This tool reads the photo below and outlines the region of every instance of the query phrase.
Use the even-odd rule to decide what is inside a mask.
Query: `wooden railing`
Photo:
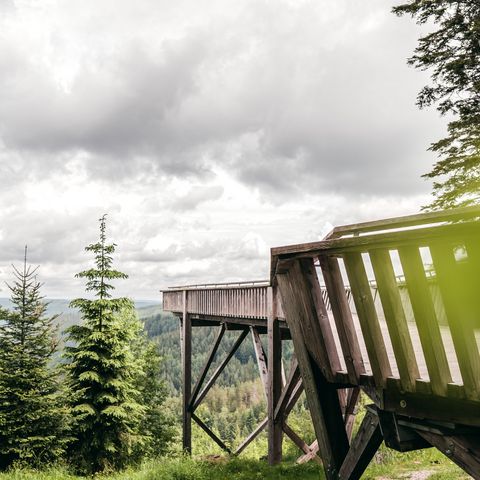
[[[439,214],[430,214],[336,228],[324,241],[272,249],[272,283],[277,282],[282,274],[289,275],[289,283],[282,280],[284,303],[289,301],[288,289],[295,290],[295,284],[302,285],[304,289],[314,291],[324,282],[330,300],[333,315],[328,322],[320,322],[320,332],[327,357],[322,367],[331,381],[343,373],[350,384],[359,385],[372,380],[376,389],[395,385],[402,392],[413,392],[480,402],[480,356],[479,351],[480,331],[480,222],[474,220],[480,216],[480,208],[470,208]],[[349,284],[354,302],[349,302],[344,289]],[[378,291],[379,302],[372,295],[372,279]],[[397,281],[398,274],[402,276],[403,282]],[[291,329],[288,310],[287,321]]]
[[[256,281],[254,282],[240,282],[229,284],[210,284],[172,287],[167,290],[163,290],[163,310],[178,313],[183,313],[184,292],[188,292],[186,296],[187,306],[186,312],[190,314],[223,317],[268,319],[268,283],[264,281]],[[322,286],[321,291],[327,310],[331,310],[330,302],[327,289]],[[277,318],[284,318],[281,300],[277,297],[276,306]],[[352,302],[350,286],[345,286],[345,292],[348,302]],[[376,285],[372,285],[372,291],[376,289]]]
[[[183,312],[184,298],[186,299],[186,313],[201,316],[266,319],[268,315],[268,297],[269,281],[255,281],[253,282],[241,282],[225,284],[212,284],[175,287],[163,291],[163,310],[179,313]],[[282,318],[281,304],[277,301],[277,317]]]

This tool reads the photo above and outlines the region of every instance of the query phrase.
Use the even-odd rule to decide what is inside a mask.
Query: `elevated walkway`
[[[480,316],[480,208],[474,207],[337,227],[323,241],[276,248],[271,251],[271,277],[269,283],[175,288],[164,292],[164,308],[182,316],[184,367],[188,377],[188,330],[193,325],[212,325],[241,330],[242,342],[250,330],[265,360],[260,334],[268,335],[268,362],[257,355],[268,398],[269,414],[262,427],[268,426],[270,464],[280,461],[282,434],[286,434],[305,452],[301,461],[321,458],[328,479],[352,479],[360,477],[382,441],[392,448],[402,451],[435,446],[475,478],[480,478],[480,361],[479,344]],[[287,425],[288,409],[305,389],[317,441],[309,446]],[[372,402],[356,437],[351,438],[355,407],[360,389]],[[282,379],[281,339],[292,337],[295,355],[289,379]],[[192,402],[185,401],[184,418],[188,424]],[[186,398],[192,396],[185,377]]]

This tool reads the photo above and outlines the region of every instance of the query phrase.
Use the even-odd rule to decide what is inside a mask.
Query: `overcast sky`
[[[39,275],[45,296],[70,298],[82,294],[82,284],[73,274],[89,266],[90,258],[82,249],[98,237],[98,217],[107,212],[109,237],[118,244],[115,266],[131,276],[117,287],[117,292],[139,299],[158,299],[158,289],[178,284],[267,278],[270,247],[320,239],[334,225],[417,212],[429,200],[430,184],[419,177],[430,169],[435,157],[425,149],[445,132],[445,121],[434,111],[419,111],[415,105],[416,94],[429,77],[405,65],[419,35],[418,27],[408,18],[397,18],[389,12],[395,1],[373,0],[0,0],[0,296],[9,296],[3,282],[11,278],[11,264],[20,264],[24,245],[28,244],[30,262],[41,265]]]

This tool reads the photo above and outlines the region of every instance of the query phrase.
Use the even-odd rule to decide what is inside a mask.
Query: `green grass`
[[[324,475],[320,468],[313,462],[302,465],[296,465],[292,458],[275,467],[269,467],[265,461],[245,458],[236,458],[228,460],[224,457],[214,457],[210,460],[181,457],[173,457],[147,462],[139,468],[131,469],[116,474],[97,476],[99,480],[219,480],[298,480],[324,480]],[[428,480],[464,480],[470,478],[440,453],[432,449],[403,454],[397,453],[382,447],[362,478],[366,480],[383,479],[395,480],[408,479],[411,472],[423,470],[433,472]],[[40,471],[20,469],[0,474],[0,480],[79,480],[86,477],[79,477],[68,473],[67,469],[58,467]]]
[[[101,476],[102,480],[228,480],[232,479],[241,480],[292,480],[301,478],[303,480],[320,480],[319,467],[313,464],[299,465],[287,463],[271,468],[263,461],[239,459],[227,460],[222,458],[209,461],[196,460],[184,457],[185,458],[169,458],[145,463],[140,469],[131,469],[117,474]],[[53,468],[44,471],[26,470],[17,470],[0,474],[0,480],[79,480],[85,477],[80,477],[69,474],[66,469],[58,468]]]

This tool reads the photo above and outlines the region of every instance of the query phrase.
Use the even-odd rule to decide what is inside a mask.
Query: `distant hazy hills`
[[[70,300],[64,299],[45,299],[47,306],[47,315],[57,315],[59,316],[57,320],[61,331],[73,324],[79,323],[80,317],[78,310],[69,307]],[[150,301],[137,301],[135,304],[139,317],[142,319],[148,318],[159,314],[162,310],[160,302]],[[7,298],[0,298],[0,307],[9,308],[11,307],[11,301]]]

